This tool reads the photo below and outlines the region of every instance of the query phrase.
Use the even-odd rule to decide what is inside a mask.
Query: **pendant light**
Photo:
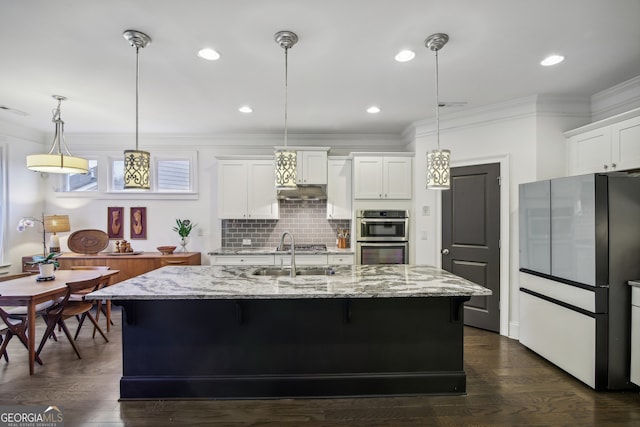
[[[53,118],[52,120],[55,124],[55,133],[52,145],[48,153],[44,154],[29,155],[26,159],[27,168],[34,171],[52,173],[59,173],[64,174],[75,173],[86,174],[89,168],[87,159],[72,156],[64,139],[64,123],[61,118],[61,102],[68,98],[58,95],[52,95],[58,102],[57,108],[53,109]]]
[[[287,118],[288,96],[288,50],[296,44],[298,40],[298,36],[294,33],[290,31],[280,31],[275,34],[275,41],[285,50],[285,92],[284,115],[284,148],[279,150],[275,149],[275,181],[276,189],[281,190],[292,189],[296,189],[296,177],[297,155],[295,150],[288,150],[287,146],[288,140]]]
[[[428,37],[425,41],[425,46],[435,53],[435,76],[436,98],[436,131],[437,149],[427,153],[427,189],[440,190],[448,190],[450,187],[450,151],[445,149],[440,149],[439,111],[440,106],[439,101],[438,66],[438,51],[448,42],[449,38],[447,34],[441,33],[437,33]]]
[[[124,150],[124,189],[133,189],[150,190],[150,152],[138,150],[139,140],[139,50],[151,44],[151,38],[147,35],[141,32],[134,30],[128,30],[123,33],[124,38],[129,42],[131,46],[136,48],[136,102],[135,106],[136,112],[136,120],[135,138],[136,146],[135,150]]]

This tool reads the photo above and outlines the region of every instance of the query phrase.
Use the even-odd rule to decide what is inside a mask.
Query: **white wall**
[[[550,101],[539,97],[530,97],[461,114],[451,115],[441,118],[440,146],[451,150],[451,167],[467,165],[500,162],[502,166],[503,182],[507,182],[507,189],[503,185],[501,200],[509,205],[502,207],[501,221],[502,225],[501,288],[501,333],[514,337],[518,336],[518,194],[518,185],[522,183],[566,175],[565,143],[562,132],[582,124],[588,119],[588,105],[557,99],[549,109]],[[417,264],[440,265],[440,193],[425,189],[426,152],[436,147],[433,124],[423,123],[416,126],[415,151],[415,220],[414,239],[417,243],[415,257]],[[430,206],[431,216],[422,216],[422,206]],[[426,232],[427,240],[422,240]]]
[[[10,273],[16,273],[21,271],[21,258],[25,255],[42,253],[42,225],[38,222],[34,228],[30,228],[21,233],[16,230],[16,226],[21,218],[29,216],[41,218],[44,208],[44,198],[43,175],[33,172],[26,169],[26,156],[42,151],[43,147],[42,142],[43,135],[15,125],[0,122],[0,142],[5,148],[8,159],[7,164],[7,198],[9,202],[6,208],[6,245],[5,262],[11,264]]]
[[[215,155],[258,155],[273,154],[273,146],[282,144],[282,135],[235,135],[217,136],[141,135],[139,148],[155,153],[165,151],[196,150],[198,154],[198,196],[191,199],[159,198],[146,195],[137,196],[108,194],[77,197],[67,194],[57,194],[53,191],[58,185],[59,176],[29,172],[25,166],[25,155],[47,151],[53,136],[30,132],[0,121],[0,143],[4,142],[9,154],[9,214],[7,231],[12,273],[21,271],[21,257],[39,253],[42,249],[42,234],[33,228],[19,234],[15,227],[21,217],[48,214],[69,214],[72,231],[84,229],[107,229],[107,206],[120,206],[125,208],[125,239],[129,240],[129,207],[141,206],[147,207],[147,240],[130,240],[135,250],[155,251],[158,245],[178,245],[177,234],[171,230],[176,218],[189,219],[199,224],[191,238],[188,249],[203,252],[203,264],[210,263],[206,253],[220,247],[220,222],[217,218],[217,163]],[[331,155],[342,155],[354,151],[407,151],[407,143],[397,135],[289,135],[289,144],[297,146],[331,146]],[[66,133],[66,141],[75,156],[121,156],[124,148],[133,148],[134,135],[83,135]],[[68,251],[67,241],[70,233],[60,233],[61,250]],[[115,246],[112,241],[108,250]]]

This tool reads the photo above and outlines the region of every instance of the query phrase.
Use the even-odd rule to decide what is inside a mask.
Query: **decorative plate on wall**
[[[104,231],[95,229],[89,229],[85,230],[80,230],[73,232],[69,237],[67,243],[70,250],[75,253],[88,254],[96,254],[105,249],[109,243],[108,235]]]

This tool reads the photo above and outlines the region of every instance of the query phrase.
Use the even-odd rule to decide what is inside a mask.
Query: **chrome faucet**
[[[281,236],[280,241],[278,248],[279,252],[284,250],[284,241],[285,235],[289,235],[291,242],[291,255],[290,268],[291,266],[290,277],[296,277],[295,254],[295,242],[294,237],[292,233],[288,231],[284,231]]]

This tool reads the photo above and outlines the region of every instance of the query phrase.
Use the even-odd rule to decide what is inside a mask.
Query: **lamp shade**
[[[54,173],[77,173],[86,174],[89,169],[89,163],[87,159],[61,154],[36,154],[36,155],[28,155],[26,161],[28,169],[39,172]]]
[[[69,215],[45,215],[44,218],[44,223],[45,231],[54,233],[59,232],[67,232],[71,230],[70,228]]]
[[[450,187],[450,150],[433,150],[427,154],[427,189],[440,190],[448,190]]]
[[[150,153],[145,151],[137,150],[124,150],[124,189],[133,189],[150,190]]]
[[[290,151],[286,150],[280,150],[275,152],[275,185],[277,190],[288,189],[296,189],[296,178],[297,156],[296,151]]]

